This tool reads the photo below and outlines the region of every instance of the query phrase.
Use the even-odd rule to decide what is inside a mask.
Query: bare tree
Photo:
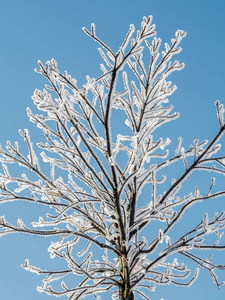
[[[1,203],[21,200],[39,204],[50,208],[54,213],[49,213],[31,226],[26,226],[20,219],[17,226],[10,224],[2,217],[0,223],[1,235],[20,232],[43,236],[58,236],[60,240],[51,243],[48,250],[52,258],[57,257],[65,261],[68,266],[62,270],[42,270],[29,264],[28,259],[23,266],[26,270],[47,276],[38,290],[56,296],[66,295],[70,300],[83,298],[91,294],[100,299],[99,292],[107,292],[115,299],[125,300],[132,299],[138,294],[149,300],[149,291],[154,291],[157,285],[171,284],[183,286],[190,286],[198,276],[198,267],[193,275],[183,263],[178,262],[183,256],[193,261],[200,267],[209,271],[219,289],[222,284],[217,280],[216,270],[224,270],[225,266],[213,263],[211,256],[205,258],[195,252],[202,249],[213,250],[225,249],[219,242],[225,223],[224,212],[217,214],[210,220],[206,213],[197,225],[192,221],[188,232],[177,238],[169,236],[171,228],[177,225],[185,211],[193,204],[205,200],[225,195],[225,190],[214,192],[214,177],[206,194],[201,195],[198,187],[183,197],[183,189],[185,181],[195,170],[206,170],[225,175],[225,156],[216,156],[221,147],[218,143],[225,130],[223,106],[217,100],[216,104],[219,128],[211,142],[194,140],[191,147],[185,150],[180,137],[174,148],[176,154],[170,154],[168,150],[170,139],[154,138],[153,134],[155,130],[178,117],[178,113],[171,113],[173,106],[167,104],[168,98],[176,89],[167,78],[171,73],[182,69],[185,66],[172,58],[181,51],[179,45],[186,33],[179,29],[170,44],[165,43],[165,51],[159,52],[161,40],[155,37],[155,28],[150,17],[144,19],[134,38],[135,27],[131,25],[122,45],[116,53],[96,36],[94,23],[89,31],[84,27],[84,32],[100,45],[99,51],[104,61],[101,67],[103,74],[95,80],[87,76],[87,82],[79,89],[76,82],[67,72],[59,73],[55,59],[45,65],[40,62],[38,72],[49,81],[44,91],[36,90],[33,97],[34,103],[43,114],[33,114],[28,107],[27,111],[30,121],[36,123],[45,135],[46,143],[39,143],[42,161],[50,165],[50,173],[46,175],[31,142],[28,130],[19,131],[28,147],[28,155],[20,152],[17,141],[13,146],[9,141],[5,150],[1,148],[0,152],[2,165],[4,172],[0,175]],[[179,177],[169,183],[164,173],[172,174],[169,165],[179,163]],[[10,174],[13,170],[7,168],[7,164],[16,164],[27,171],[19,177]],[[75,287],[68,287],[64,281],[69,276],[74,276]],[[86,241],[81,251],[77,254],[76,243]],[[209,234],[213,235],[215,242],[209,244],[206,239]],[[148,241],[145,237],[146,229],[152,231]],[[62,280],[61,287],[53,285],[58,279]],[[168,189],[164,189],[163,182],[167,182]],[[141,192],[147,187],[148,193]],[[179,161],[184,162],[181,168]]]

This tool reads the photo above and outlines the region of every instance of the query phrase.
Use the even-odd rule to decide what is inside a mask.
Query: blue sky
[[[90,29],[90,24],[94,22],[99,36],[115,51],[120,46],[131,22],[138,28],[144,16],[153,15],[158,37],[162,38],[163,42],[169,42],[177,29],[184,29],[188,34],[182,44],[183,51],[179,56],[179,60],[185,62],[186,67],[183,71],[172,75],[172,81],[178,86],[178,90],[170,99],[176,110],[180,112],[181,116],[174,126],[170,127],[171,133],[174,137],[183,136],[185,146],[189,146],[195,138],[212,140],[218,129],[214,102],[218,99],[225,104],[224,82],[225,78],[225,58],[224,54],[225,44],[225,2],[221,0],[191,0],[187,1],[173,0],[160,0],[156,1],[146,0],[139,1],[135,0],[84,0],[80,1],[72,0],[0,0],[0,95],[0,142],[3,146],[7,140],[14,141],[19,139],[18,129],[29,128],[38,138],[38,132],[33,124],[29,123],[26,113],[26,106],[33,108],[31,97],[35,88],[42,89],[45,81],[33,71],[39,59],[44,63],[52,58],[56,59],[61,71],[66,70],[74,77],[78,79],[78,85],[82,85],[88,73],[92,78],[100,74],[99,64],[101,60],[97,50],[98,46],[80,30],[84,26]],[[19,266],[28,258],[32,264],[45,268],[45,263],[52,267],[55,262],[49,259],[49,255],[46,250],[50,242],[49,239],[19,235],[12,235],[0,238],[0,299],[9,300],[13,299],[22,300],[45,300],[53,298],[36,292],[36,286],[41,284],[41,278],[34,274],[26,272]],[[191,288],[164,287],[158,289],[156,293],[150,294],[152,300],[159,300],[162,296],[166,300],[190,299],[197,300],[223,300],[225,293],[225,288],[218,292],[208,273],[202,271],[198,280]],[[42,207],[28,207],[17,204],[0,206],[0,215],[7,215],[10,221],[26,215],[27,221],[37,215],[41,215]],[[219,211],[225,208],[224,199],[220,199],[193,210],[191,217],[201,217],[206,209],[210,212]],[[220,263],[224,263],[225,254],[220,252]],[[221,281],[225,279],[225,272],[220,274]]]

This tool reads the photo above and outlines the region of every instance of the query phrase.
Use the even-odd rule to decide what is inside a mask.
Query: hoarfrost
[[[205,249],[220,250],[225,248],[220,244],[225,224],[224,213],[217,214],[210,220],[206,213],[197,226],[190,220],[188,232],[177,237],[169,232],[177,226],[186,211],[195,203],[225,196],[225,190],[214,192],[216,185],[213,177],[205,195],[203,189],[200,194],[199,187],[185,195],[182,189],[190,175],[196,170],[204,170],[225,175],[225,157],[217,154],[221,148],[219,141],[225,132],[224,119],[224,106],[217,100],[216,105],[219,129],[212,142],[195,140],[187,150],[182,145],[182,137],[179,138],[173,155],[167,147],[171,142],[170,138],[159,138],[155,132],[158,128],[179,117],[168,101],[177,88],[168,78],[172,72],[183,70],[184,64],[173,58],[181,51],[180,43],[187,33],[179,29],[170,43],[165,43],[165,50],[160,52],[161,40],[156,37],[155,27],[150,16],[143,18],[140,30],[136,31],[132,24],[119,50],[115,53],[97,35],[95,25],[91,24],[90,31],[84,28],[85,33],[100,45],[99,51],[104,63],[100,65],[102,73],[98,78],[88,77],[80,90],[76,81],[67,71],[60,73],[55,60],[48,61],[45,65],[39,61],[40,70],[35,70],[48,80],[45,90],[35,90],[32,98],[36,107],[43,113],[34,115],[31,110],[27,108],[28,117],[44,134],[46,141],[37,145],[41,151],[40,157],[49,167],[48,177],[45,172],[47,168],[40,165],[28,129],[19,132],[27,147],[27,155],[22,153],[18,144],[7,143],[6,150],[0,147],[0,160],[2,164],[2,174],[0,174],[0,203],[23,200],[50,208],[50,212],[36,222],[31,222],[31,229],[19,219],[16,225],[8,223],[3,216],[0,220],[0,235],[17,232],[21,232],[42,236],[57,236],[58,240],[52,242],[48,249],[50,257],[65,260],[67,268],[55,271],[39,269],[30,265],[27,259],[23,267],[32,272],[46,276],[38,290],[54,296],[65,296],[71,299],[94,295],[96,299],[100,299],[99,293],[110,291],[113,299],[119,299],[119,288],[132,299],[136,293],[145,299],[150,299],[142,290],[154,291],[157,285],[170,284],[190,286],[197,278],[199,270],[189,279],[190,271],[175,258],[172,263],[168,262],[172,254],[183,256],[209,271],[219,289],[220,284],[214,271],[225,267],[214,264],[211,258],[194,255],[191,250]],[[64,280],[68,274],[81,277],[77,287],[67,288]],[[122,110],[121,118],[116,119],[116,129],[111,127],[112,113],[117,109]],[[50,283],[61,279],[61,291],[56,291]],[[183,162],[185,169],[176,171],[170,165]],[[216,240],[211,244],[206,243],[206,238],[211,232]],[[11,164],[17,164],[24,169],[21,173]],[[144,46],[149,49],[148,54],[150,58],[145,58]],[[99,249],[99,261],[95,258],[96,248]],[[83,245],[82,249],[76,250],[78,242]],[[118,126],[129,126],[123,132]],[[142,236],[147,231],[148,240]],[[127,290],[121,283],[129,284]]]

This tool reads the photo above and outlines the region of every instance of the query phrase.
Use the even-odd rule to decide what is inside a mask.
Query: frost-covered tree
[[[193,220],[188,224],[190,230],[178,237],[172,234],[185,211],[192,205],[201,201],[225,195],[225,190],[214,191],[214,177],[203,195],[197,187],[185,195],[185,180],[196,170],[207,170],[225,175],[225,156],[216,155],[221,148],[218,143],[225,130],[223,105],[216,101],[219,129],[211,142],[194,140],[189,149],[184,149],[181,138],[171,147],[169,138],[158,138],[158,128],[162,126],[167,135],[166,124],[178,117],[178,113],[171,113],[173,106],[168,105],[168,98],[176,89],[167,78],[172,72],[182,70],[184,65],[173,59],[182,49],[178,46],[187,33],[179,29],[170,44],[165,43],[165,50],[160,52],[161,40],[155,36],[155,28],[150,17],[144,17],[140,30],[136,33],[132,24],[119,50],[115,53],[96,36],[94,23],[89,31],[84,28],[85,33],[100,45],[99,51],[104,61],[101,65],[102,75],[95,79],[87,76],[87,81],[80,89],[76,81],[66,72],[60,73],[55,60],[49,61],[44,65],[40,62],[38,72],[49,81],[44,91],[36,90],[33,96],[34,103],[43,114],[32,114],[31,109],[27,109],[28,116],[44,133],[47,142],[38,144],[42,161],[39,165],[38,152],[33,147],[28,130],[19,131],[28,147],[28,153],[24,154],[20,150],[17,142],[13,146],[9,141],[5,150],[1,147],[0,152],[3,171],[0,175],[1,203],[21,200],[42,205],[49,208],[48,213],[27,227],[20,219],[17,225],[10,224],[2,216],[0,223],[0,235],[20,232],[34,235],[59,237],[58,242],[52,242],[48,250],[52,258],[57,257],[65,261],[65,269],[42,270],[29,264],[28,259],[23,266],[26,270],[47,276],[38,290],[56,296],[66,295],[70,300],[84,298],[90,294],[101,300],[100,293],[107,292],[114,299],[126,300],[133,299],[137,293],[147,300],[157,285],[171,284],[183,286],[190,286],[198,276],[198,268],[192,272],[182,263],[182,257],[187,258],[201,268],[208,270],[217,286],[221,285],[217,279],[216,270],[225,269],[223,265],[216,264],[199,249],[214,250],[225,249],[219,242],[225,223],[224,213],[217,214],[210,220],[206,213],[198,223]],[[174,168],[169,167],[176,163],[179,167],[177,179],[173,174]],[[11,174],[15,169],[14,165],[18,165],[21,170],[21,176]],[[43,163],[49,164],[49,173]],[[61,286],[55,282],[61,280]]]

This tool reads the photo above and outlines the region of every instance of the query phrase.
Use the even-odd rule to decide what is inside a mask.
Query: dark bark
[[[126,290],[125,286],[122,286],[119,290],[119,300],[134,300],[134,294],[131,290],[130,292],[128,288]]]

